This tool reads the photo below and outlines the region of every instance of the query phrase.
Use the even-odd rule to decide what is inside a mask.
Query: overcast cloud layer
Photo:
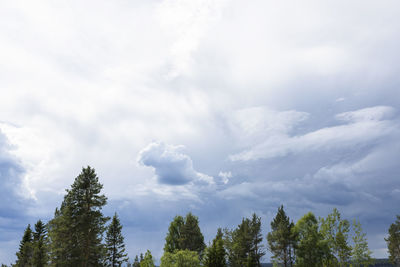
[[[160,259],[168,225],[174,216],[191,211],[200,218],[200,225],[207,242],[213,238],[218,227],[235,227],[243,217],[255,212],[261,216],[265,234],[279,205],[284,204],[291,219],[297,220],[309,210],[322,217],[337,207],[347,219],[360,219],[375,257],[388,257],[384,237],[399,210],[400,186],[398,157],[400,152],[400,53],[400,4],[396,1],[316,1],[298,2],[215,0],[122,1],[4,1],[0,5],[0,191],[3,201],[0,205],[0,262],[9,263],[14,260],[24,227],[40,218],[46,220],[51,218],[63,195],[83,166],[89,165],[95,168],[109,200],[104,212],[111,216],[116,210],[120,215],[130,258],[150,248],[156,259]]]

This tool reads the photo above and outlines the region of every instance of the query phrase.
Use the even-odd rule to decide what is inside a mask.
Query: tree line
[[[350,266],[354,267],[369,266],[373,263],[366,236],[362,229],[360,222],[344,219],[336,208],[325,218],[318,218],[311,212],[304,215],[295,224],[286,214],[283,206],[280,206],[270,225],[271,229],[264,244],[261,225],[261,218],[254,213],[250,218],[243,218],[240,224],[234,229],[218,229],[215,237],[207,246],[204,241],[204,237],[200,230],[198,217],[189,212],[186,216],[175,216],[169,226],[165,240],[164,251],[161,261],[161,267],[261,267],[261,260],[269,249],[274,266],[294,267],[335,267]],[[90,267],[101,266],[155,267],[152,253],[148,249],[144,254],[136,255],[133,261],[129,261],[125,248],[122,226],[116,212],[112,218],[103,215],[102,210],[108,199],[101,193],[102,187],[94,169],[88,166],[82,170],[66,193],[60,207],[56,208],[53,218],[46,224],[39,219],[32,230],[29,224],[25,230],[19,248],[16,262],[10,266],[34,267],[54,266],[58,267],[71,266]],[[400,267],[400,215],[390,227],[387,241],[391,262]]]

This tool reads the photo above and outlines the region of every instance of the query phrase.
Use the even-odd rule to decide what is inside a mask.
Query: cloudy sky
[[[308,211],[324,217],[335,207],[349,220],[359,219],[368,235],[369,244],[376,257],[387,257],[385,235],[399,210],[400,192],[400,75],[400,4],[396,1],[286,1],[192,0],[94,1],[1,1],[0,6],[0,165],[0,262],[13,262],[25,226],[39,219],[48,220],[82,167],[89,165],[95,168],[109,201],[104,214],[119,212],[130,258],[150,248],[156,259],[160,258],[168,225],[174,216],[192,211],[198,217],[207,242],[213,238],[218,227],[234,227],[245,217],[254,212],[261,216],[265,235],[279,205],[283,204],[289,216],[295,221]]]

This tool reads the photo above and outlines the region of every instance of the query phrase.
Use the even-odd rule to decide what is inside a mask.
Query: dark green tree
[[[168,232],[166,238],[165,237],[166,242],[164,248],[164,252],[168,252],[172,253],[177,250],[181,250],[181,232],[184,224],[184,220],[182,216],[175,216],[168,229]]]
[[[298,237],[298,243],[296,251],[296,266],[301,267],[318,267],[323,266],[323,261],[326,254],[328,250],[327,242],[324,240],[322,235],[319,231],[318,222],[316,218],[313,213],[309,212],[300,219],[296,224],[294,229]]]
[[[104,261],[104,245],[101,243],[105,229],[105,223],[110,219],[102,214],[101,209],[106,203],[106,197],[100,193],[103,187],[100,183],[94,169],[88,166],[87,168],[83,168],[81,173],[76,177],[74,182],[68,191],[60,208],[56,210],[54,219],[49,222],[49,235],[52,243],[51,260],[52,264],[56,266],[79,266],[84,267],[93,266],[101,266]]]
[[[43,267],[47,265],[48,263],[48,245],[47,230],[45,224],[40,220],[39,219],[35,225],[35,231],[33,234],[33,256],[32,260],[33,266],[38,267]]]
[[[28,225],[26,229],[25,229],[23,237],[20,243],[19,250],[16,254],[17,256],[17,260],[15,266],[20,267],[25,267],[32,266],[33,246],[33,238],[32,231],[29,224]]]
[[[199,225],[198,217],[194,216],[190,211],[185,217],[184,224],[181,228],[180,235],[180,249],[183,250],[195,251],[201,256],[206,246],[204,242],[204,237],[201,232]]]
[[[268,244],[269,249],[273,255],[272,257],[274,262],[281,264],[285,267],[293,266],[296,243],[296,240],[294,228],[294,223],[290,221],[289,217],[286,214],[282,204],[282,206],[278,208],[278,211],[275,217],[271,223],[271,232],[269,232],[267,236]]]
[[[227,266],[226,259],[226,252],[224,247],[223,234],[221,229],[219,228],[216,236],[212,242],[212,244],[207,248],[206,249],[203,261],[205,267],[225,267]]]
[[[399,266],[400,266],[400,217],[398,214],[395,222],[390,225],[388,232],[388,237],[384,239],[387,243],[389,255],[389,259],[394,265]]]
[[[113,267],[121,266],[123,263],[128,261],[127,255],[125,251],[124,237],[122,235],[122,226],[118,217],[116,213],[115,213],[110,224],[107,229],[106,237],[105,242],[106,240],[106,251],[107,249],[106,258],[106,265]]]
[[[140,267],[140,264],[138,255],[136,255],[136,256],[133,263],[133,267]]]
[[[229,266],[237,267],[248,266],[260,266],[260,259],[265,253],[261,244],[262,240],[261,229],[261,219],[254,214],[251,220],[247,218],[245,220],[243,217],[241,225],[240,223],[237,228],[233,230],[229,230],[225,229],[224,241],[227,252],[227,255]]]

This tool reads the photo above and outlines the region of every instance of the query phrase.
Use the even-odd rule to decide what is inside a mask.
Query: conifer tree
[[[17,260],[15,266],[20,267],[27,267],[32,265],[33,247],[33,240],[32,231],[30,226],[29,223],[26,229],[25,229],[23,237],[20,243],[19,250],[16,254],[17,256]]]
[[[105,229],[105,224],[109,218],[104,216],[101,211],[102,207],[106,204],[106,197],[100,193],[103,187],[99,182],[94,169],[88,166],[87,168],[83,168],[81,173],[76,177],[74,182],[68,191],[60,208],[56,210],[54,219],[49,222],[49,235],[52,243],[52,264],[58,266],[80,266],[84,267],[93,266],[101,266],[104,259],[104,247],[101,243]]]
[[[121,231],[122,230],[122,226],[118,217],[116,213],[115,213],[109,226],[108,227],[106,235],[106,249],[107,251],[106,256],[106,260],[107,266],[116,267],[121,266],[123,262],[128,262],[127,254],[125,253],[125,249],[124,238]]]
[[[133,263],[133,267],[140,267],[140,264],[139,259],[137,254],[136,256]]]
[[[47,232],[45,224],[40,220],[39,219],[35,225],[35,231],[33,234],[33,256],[32,263],[33,261],[33,266],[38,267],[43,267],[47,265],[48,261],[48,245]]]
[[[191,213],[188,213],[185,218],[184,225],[182,226],[180,236],[181,236],[180,241],[180,249],[185,250],[195,251],[199,254],[200,258],[205,248],[204,237],[201,232],[200,230],[198,218]]]
[[[268,246],[269,249],[273,255],[274,262],[281,263],[284,267],[293,266],[293,259],[296,242],[294,234],[294,223],[290,221],[284,210],[282,205],[278,210],[277,214],[271,223],[271,232],[267,234]]]
[[[216,236],[212,242],[212,243],[206,250],[204,257],[204,266],[207,267],[223,267],[227,266],[226,261],[226,252],[224,247],[223,238],[223,234],[221,228],[219,228]]]

